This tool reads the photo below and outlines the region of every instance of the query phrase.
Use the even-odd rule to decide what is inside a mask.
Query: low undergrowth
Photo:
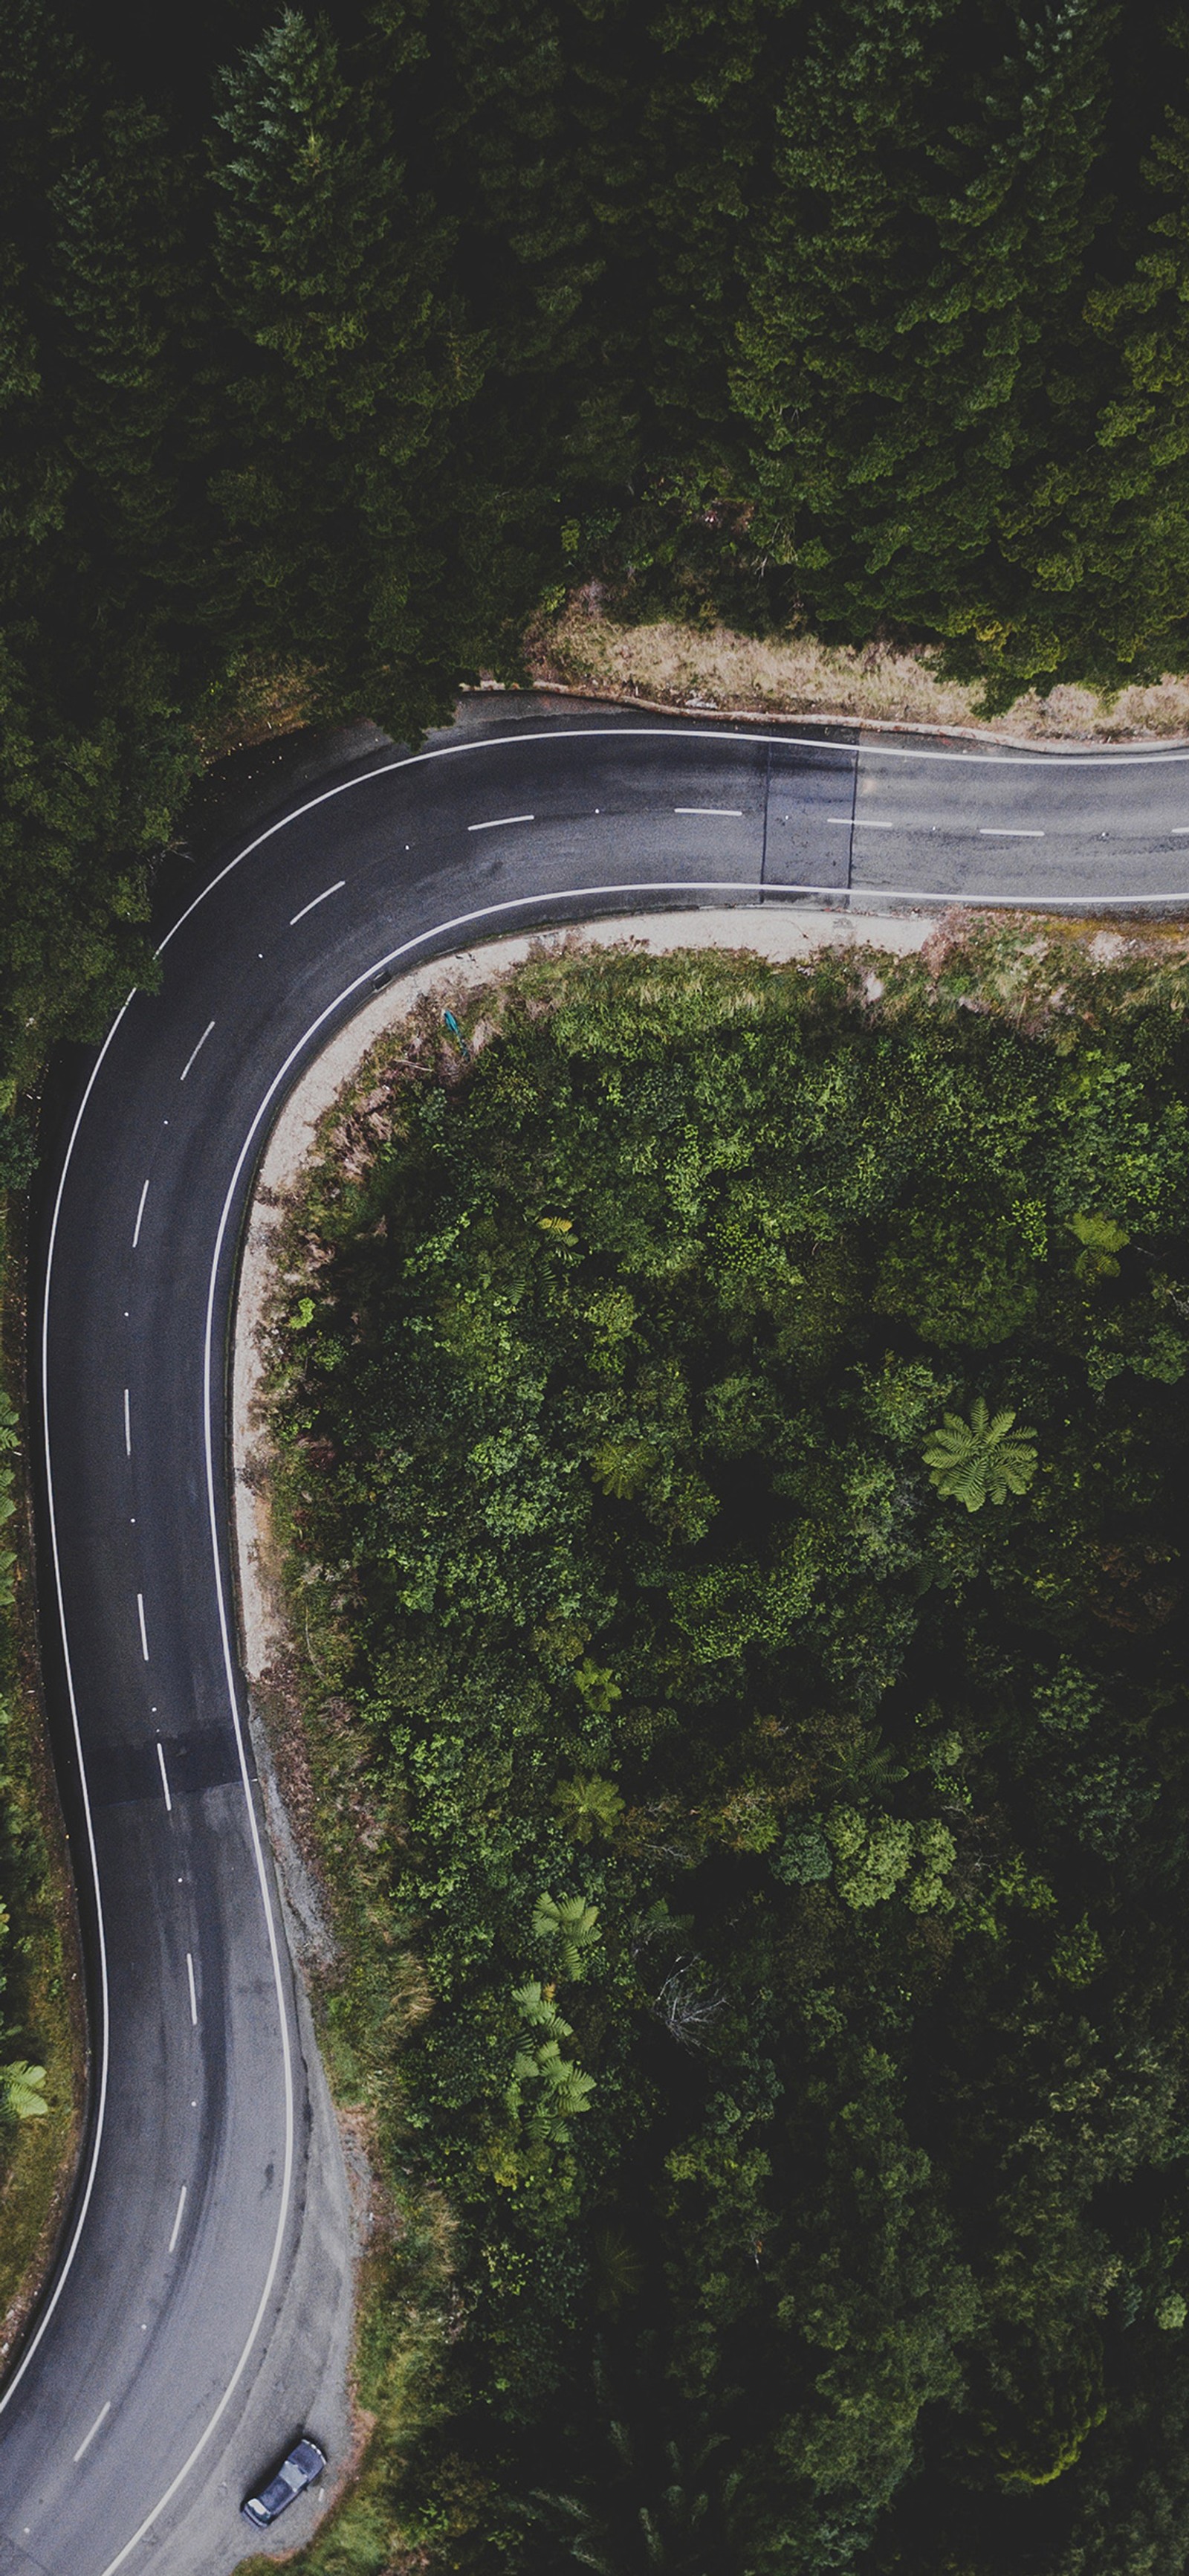
[[[38,1689],[29,1513],[20,1400],[23,1371],[23,1245],[12,1237],[11,1206],[0,1192],[0,1839],[0,2373],[14,2348],[50,2255],[73,2171],[79,2136],[83,2043],[70,1881]]]
[[[710,618],[698,624],[656,615],[643,618],[595,582],[572,592],[562,607],[537,618],[525,638],[525,664],[535,681],[698,711],[788,716],[831,716],[944,729],[960,727],[1051,742],[1151,740],[1189,735],[1189,679],[1173,675],[1106,694],[1084,685],[1062,681],[1043,695],[1029,689],[997,716],[985,713],[981,688],[945,673],[937,646],[908,647],[877,638],[865,647],[823,643],[807,631],[750,635]]]
[[[1189,1962],[1189,1765],[1182,1549],[1189,1316],[1189,1055],[1176,944],[1097,956],[1077,934],[958,925],[912,959],[826,953],[806,971],[739,956],[544,955],[438,1028],[424,1013],[379,1052],[328,1122],[287,1233],[271,1378],[277,1509],[304,1672],[315,1831],[345,1959],[323,2003],[337,2085],[367,2116],[392,2207],[371,2257],[358,2385],[377,2423],[357,2486],[301,2562],[312,2576],[421,2570],[867,2576],[1140,2576],[1189,2550]]]

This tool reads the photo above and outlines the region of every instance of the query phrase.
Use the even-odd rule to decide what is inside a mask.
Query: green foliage
[[[587,1903],[581,1895],[556,1899],[548,1892],[538,1897],[533,1913],[532,1928],[534,1939],[550,1949],[556,1944],[561,1973],[569,1979],[578,1979],[584,1973],[585,1953],[598,1936],[599,1922],[597,1908]]]
[[[24,2294],[53,2210],[70,2170],[74,2140],[71,2114],[72,2034],[63,1972],[59,1895],[65,1912],[66,1893],[55,1885],[42,1820],[42,1717],[19,1682],[14,1550],[0,1547],[0,2177],[6,2219],[0,2249],[0,2305],[10,2308]],[[20,1427],[16,1408],[0,1386],[0,1530],[15,1517]],[[23,2045],[44,2052],[48,2065],[19,2052]],[[3,1249],[3,1209],[0,1205],[0,1253]]]
[[[567,1829],[577,1842],[587,1844],[598,1835],[611,1837],[623,1813],[624,1802],[614,1782],[592,1775],[561,1783],[554,1794],[554,1803]]]
[[[0,357],[5,543],[0,585],[0,905],[6,946],[0,1072],[27,1078],[58,1034],[91,1035],[148,962],[150,884],[209,741],[234,735],[254,697],[282,685],[316,723],[367,712],[403,738],[448,713],[460,676],[521,674],[523,631],[537,608],[592,580],[626,612],[849,638],[928,641],[994,705],[1079,677],[1108,688],[1185,666],[1189,572],[1189,30],[1178,7],[1157,10],[1136,46],[1116,0],[1080,0],[1025,18],[997,0],[656,0],[630,13],[615,0],[364,0],[344,14],[226,0],[174,24],[100,0],[4,0],[0,98]],[[941,1345],[998,1345],[1022,1323],[1036,1287],[1034,1248],[1006,1229],[931,1274],[941,1209],[905,1203],[870,1286],[879,1307]],[[736,1209],[718,1239],[742,1278],[784,1258]],[[609,1283],[591,1282],[592,1328],[613,1373],[621,1327],[595,1319]],[[611,1423],[591,1452],[630,1458],[632,1437]]]
[[[937,1493],[959,1499],[972,1514],[988,1500],[1001,1505],[1009,1496],[1026,1492],[1036,1472],[1036,1451],[1031,1433],[1013,1430],[1016,1412],[1010,1407],[989,1418],[985,1399],[979,1395],[973,1403],[969,1423],[950,1413],[922,1452]]]
[[[47,2114],[48,2106],[44,2096],[46,2069],[18,2058],[0,2067],[0,2102],[15,2119],[44,2118]]]
[[[561,2053],[561,2043],[574,2037],[573,2027],[560,2014],[549,1992],[534,1980],[515,1991],[513,1998],[530,2028],[545,2035],[517,2052],[505,2098],[509,2111],[518,2116],[525,2110],[525,2088],[530,2088],[525,2124],[529,2138],[540,2143],[562,2144],[569,2138],[568,2120],[586,2111],[595,2086],[594,2078]]]
[[[421,2550],[474,2576],[549,2576],[566,2564],[728,2576],[1107,2575],[1177,2562],[1189,2540],[1182,2285],[1189,2228],[1183,1603],[1180,1550],[1189,1348],[1183,1305],[1189,1089],[1181,974],[1153,958],[1102,971],[1077,941],[985,926],[931,962],[824,955],[806,972],[742,957],[546,956],[480,998],[494,1033],[462,1073],[412,1075],[401,1037],[360,1079],[390,1096],[389,1143],[352,1179],[333,1120],[287,1240],[272,1403],[291,1577],[334,1685],[324,1723],[353,1747],[338,1852],[375,1844],[335,2035],[362,2067],[400,2194],[449,2197],[454,2293],[393,2286],[382,2329],[399,2345],[411,2310],[452,2319],[418,2364],[358,2506],[379,2568]],[[418,2010],[402,2013],[411,1940],[423,1964]],[[997,1413],[979,1396],[993,1323]],[[1117,1247],[1074,1225],[1107,1206]]]
[[[1128,1232],[1102,1216],[1077,1214],[1070,1221],[1070,1229],[1083,1248],[1075,1264],[1076,1275],[1083,1278],[1113,1278],[1119,1276],[1120,1266],[1116,1256],[1129,1242]]]
[[[0,1388],[0,1462],[18,1448],[19,1426],[16,1410],[5,1392]],[[0,1463],[0,1531],[12,1519],[16,1509],[14,1490],[15,1470],[8,1464]],[[0,1610],[10,1605],[13,1597],[13,1574],[16,1562],[16,1552],[0,1545]]]

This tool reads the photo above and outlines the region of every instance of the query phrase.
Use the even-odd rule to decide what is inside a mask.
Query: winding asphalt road
[[[214,868],[165,936],[160,991],[132,996],[91,1070],[64,1150],[45,1268],[42,1622],[91,1977],[92,2111],[76,2203],[47,2300],[0,2404],[0,2576],[105,2576],[152,2567],[166,2576],[221,2576],[251,2545],[235,2508],[260,2471],[303,2424],[319,2434],[344,2346],[349,2288],[341,2166],[287,1950],[247,1737],[229,1564],[225,1381],[239,1233],[259,1153],[288,1086],[335,1027],[399,964],[527,925],[679,903],[832,901],[876,910],[899,898],[1189,908],[1189,751],[1051,757],[783,728],[770,733],[533,701],[477,701],[417,759],[383,754],[295,806]],[[292,2546],[315,2508],[300,2506],[276,2538]]]

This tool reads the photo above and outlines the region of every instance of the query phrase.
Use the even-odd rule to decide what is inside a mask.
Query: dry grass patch
[[[1045,700],[1032,692],[1020,698],[1007,714],[986,721],[978,716],[979,688],[939,676],[935,651],[899,652],[875,642],[863,650],[822,645],[809,635],[759,640],[719,626],[707,632],[668,621],[632,626],[604,614],[594,584],[573,595],[558,615],[538,620],[525,640],[526,663],[534,681],[702,712],[766,715],[828,715],[946,730],[973,727],[993,736],[1063,743],[1167,740],[1189,734],[1189,678],[1167,677],[1152,686],[1128,688],[1109,701],[1084,686],[1058,685]]]

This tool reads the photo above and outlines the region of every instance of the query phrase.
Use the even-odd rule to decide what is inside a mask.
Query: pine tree
[[[208,378],[208,402],[228,425],[210,487],[225,528],[217,559],[227,632],[236,652],[307,663],[325,712],[370,710],[414,724],[445,711],[445,690],[458,677],[439,641],[440,607],[419,513],[425,475],[441,453],[443,420],[480,382],[477,346],[444,282],[450,230],[431,203],[411,200],[394,144],[392,107],[374,77],[353,77],[326,25],[291,12],[223,78],[214,161],[219,340]]]
[[[780,151],[751,269],[733,389],[742,414],[754,425],[755,535],[795,572],[803,597],[829,630],[857,637],[883,625],[944,627],[956,610],[992,652],[1003,613],[990,572],[1016,495],[1053,451],[1053,341],[1077,292],[1087,246],[1103,216],[1096,173],[1111,78],[1112,0],[1072,0],[1038,24],[992,0],[883,0],[874,8],[847,3],[813,19],[804,60],[779,111]],[[1045,661],[1046,640],[1033,634],[1031,659]]]
[[[0,64],[0,155],[7,254],[0,288],[5,542],[0,580],[2,740],[0,751],[0,903],[6,930],[5,1052],[18,1071],[62,1028],[93,1025],[146,961],[136,926],[147,910],[146,860],[165,835],[172,811],[199,758],[182,706],[200,678],[204,649],[188,631],[180,427],[189,287],[179,248],[187,177],[176,168],[160,119],[119,102],[80,48],[59,35],[34,6],[8,8]]]

